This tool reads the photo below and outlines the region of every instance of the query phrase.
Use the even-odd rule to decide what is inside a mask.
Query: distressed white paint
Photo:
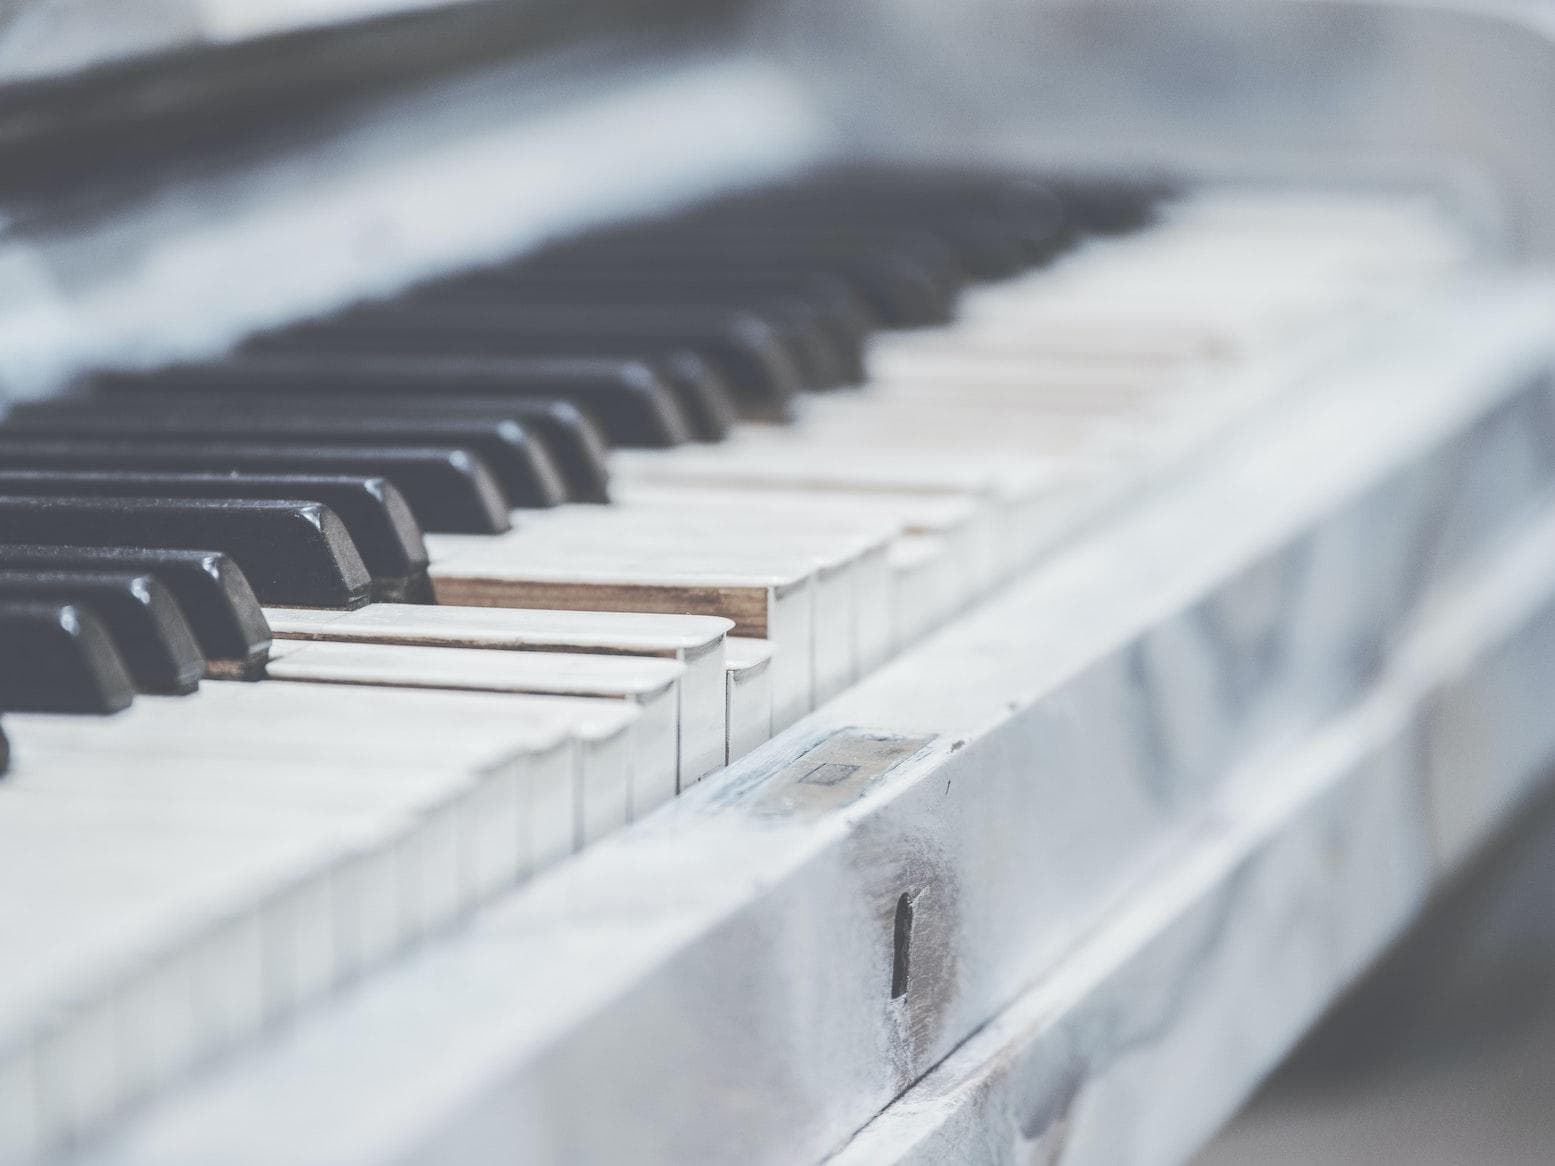
[[[1271,923],[1237,887],[1344,897],[1349,876],[1313,883],[1314,841],[1334,838],[1365,875],[1388,871],[1376,894],[1331,905],[1346,930],[1331,963],[1294,966],[1278,984],[1291,1006],[1196,1113],[1178,1095],[1174,1121],[1150,1127],[1179,1152],[1268,1064],[1302,1012],[1341,989],[1361,958],[1386,940],[1437,872],[1432,831],[1397,832],[1411,785],[1386,743],[1343,728],[1405,677],[1408,715],[1465,680],[1460,655],[1416,651],[1455,617],[1486,660],[1507,629],[1470,620],[1473,580],[1508,588],[1492,555],[1555,486],[1550,389],[1528,375],[1548,363],[1552,289],[1507,283],[1466,289],[1375,328],[1343,364],[1278,397],[1130,508],[1113,512],[983,607],[956,621],[719,777],[513,895],[450,940],[388,971],[289,1036],[132,1121],[92,1162],[313,1161],[790,1161],[830,1152],[1003,1008],[1068,969],[1085,942],[1147,888],[1169,905],[1171,886],[1217,885],[1212,904],[1249,905],[1248,935]],[[837,770],[806,780],[808,749],[852,725],[920,750],[888,772],[853,785]],[[902,893],[916,908],[906,994],[891,1000],[893,918]],[[1159,1065],[1200,1066],[1194,1032],[1230,1030],[1232,1012],[1197,1013],[1178,1044],[1163,1036]],[[1265,965],[1228,946],[1212,963],[1230,1009]],[[1505,755],[1499,789],[1514,792],[1540,759],[1537,734],[1526,752]],[[1147,1026],[1171,999],[1131,990],[1122,1019]],[[1166,930],[1180,967],[1215,911]],[[1140,1085],[1125,1066],[1096,1090],[1133,1100]],[[1346,768],[1346,749],[1328,742],[1377,744],[1379,760]],[[1549,658],[1534,648],[1504,666],[1507,683]],[[1244,884],[1214,879],[1215,866],[1267,872]],[[1272,857],[1251,867],[1234,858],[1263,837]],[[1550,579],[1532,570],[1524,594],[1544,600]]]

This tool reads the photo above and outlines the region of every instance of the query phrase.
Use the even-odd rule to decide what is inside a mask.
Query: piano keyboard
[[[0,787],[4,917],[16,959],[0,970],[0,1162],[84,1143],[110,1120],[531,878],[746,756],[1031,568],[1060,541],[1184,464],[1258,410],[1292,367],[1320,367],[1349,337],[1469,270],[1474,253],[1426,200],[1390,195],[1163,189],[998,176],[887,171],[831,175],[731,196],[669,218],[611,229],[257,338],[226,360],[148,372],[103,373],[66,398],[15,406],[0,426],[0,672],[11,771]]]

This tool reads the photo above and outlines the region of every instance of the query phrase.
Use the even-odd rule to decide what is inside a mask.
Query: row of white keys
[[[782,728],[840,691],[890,653],[888,544],[900,528],[889,522],[817,521],[780,513],[757,513],[720,503],[672,508],[651,506],[571,507],[520,516],[517,530],[498,537],[428,536],[434,586],[441,603],[607,610],[709,613],[732,619],[736,634],[770,641],[775,727]]]
[[[1001,492],[1019,499],[997,542],[1006,572],[1029,562],[1055,524],[1042,521],[1068,488],[1178,450],[1231,414],[1237,395],[1226,391],[1228,362],[1375,293],[1374,283],[1451,267],[1456,252],[1432,250],[1435,235],[1404,210],[1405,227],[1393,236],[1421,246],[1396,255],[1371,243],[1371,230],[1398,209],[1361,199],[1353,230],[1316,265],[1304,261],[1314,237],[1347,220],[1339,204],[1310,221],[1282,206],[1265,216],[1258,201],[1222,200],[1209,210],[1195,206],[1154,232],[1091,244],[1050,269],[969,293],[963,320],[946,328],[879,337],[869,356],[873,380],[866,389],[807,399],[797,427],[747,426],[721,448],[616,454],[614,470],[623,498],[692,487],[735,494],[765,490],[865,493],[887,488],[911,489],[931,479],[987,516],[1001,491],[969,486],[979,466],[1025,486]],[[988,588],[987,576],[971,585],[954,581],[956,559],[939,563],[933,527],[909,523],[892,552],[897,639],[910,638]],[[1219,226],[1226,215],[1237,225],[1228,242]],[[761,500],[775,510],[785,502],[774,494]]]
[[[538,544],[567,555],[592,554],[600,544],[701,555],[777,553],[784,561],[809,562],[817,572],[812,652],[815,704],[820,704],[887,659],[894,651],[889,624],[879,610],[888,598],[888,546],[903,530],[902,515],[884,506],[854,506],[843,500],[732,495],[719,491],[674,491],[653,495],[628,489],[615,491],[615,504],[609,507],[565,507],[529,516],[509,539],[515,551],[522,553]],[[491,551],[505,553],[502,547],[492,543]]]
[[[969,594],[992,585],[999,578],[999,528],[990,509],[963,494],[937,493],[854,492],[811,488],[780,488],[721,481],[708,483],[628,479],[613,487],[618,503],[635,510],[651,509],[661,512],[721,512],[737,520],[748,521],[751,514],[781,515],[784,520],[814,529],[870,530],[887,539],[887,560],[896,542],[913,535],[933,535],[953,553],[966,573],[966,589]],[[904,644],[902,637],[871,612],[865,612],[855,630],[859,674],[871,672]]]
[[[638,715],[622,702],[372,690],[267,682],[209,685],[190,698],[143,697],[116,718],[9,715],[15,766],[0,792],[4,879],[0,910],[16,958],[0,969],[0,1096],[26,1140],[50,1141],[88,1127],[122,1103],[408,945],[576,844],[579,784],[591,767],[627,772],[629,732]]]
[[[1438,208],[1390,195],[1351,197],[1304,209],[1259,194],[1204,194],[1167,206],[1156,229],[1131,238],[1096,243],[1054,265],[1042,278],[1028,277],[1012,285],[1019,295],[991,295],[975,289],[964,298],[962,337],[1029,354],[1103,348],[1111,352],[1155,349],[1160,356],[1165,337],[1199,344],[1210,359],[1221,359],[1306,330],[1336,315],[1363,311],[1460,264],[1466,257],[1461,238],[1443,228]]]
[[[1026,563],[1034,517],[1088,477],[1071,464],[1029,456],[967,456],[945,451],[918,449],[907,453],[867,448],[843,449],[839,443],[820,440],[815,428],[802,420],[796,430],[799,440],[778,442],[759,426],[743,427],[734,438],[719,446],[686,447],[661,453],[621,450],[612,455],[613,488],[627,496],[635,490],[691,489],[723,492],[734,498],[768,494],[776,505],[816,496],[867,503],[885,498],[898,507],[904,535],[965,533],[969,595],[980,593]]]
[[[541,557],[518,564],[496,556],[471,555],[442,561],[431,573],[439,604],[460,607],[524,608],[588,612],[675,613],[717,616],[730,620],[738,634],[772,643],[771,681],[774,727],[789,725],[812,707],[814,680],[811,651],[816,572],[810,563],[732,562],[725,560],[699,565],[643,553],[630,558],[621,555],[600,563]]]
[[[629,772],[612,771],[600,778],[610,784],[585,785],[577,791],[579,845],[595,839],[673,797],[677,792],[682,664],[672,660],[578,654],[293,640],[274,644],[265,671],[270,680],[378,688],[428,689],[539,696],[587,697],[626,702],[640,713],[632,725]],[[687,731],[700,735],[699,749],[715,748],[725,735],[715,706],[685,721]]]
[[[456,649],[455,661],[467,650],[580,653],[675,660],[684,668],[679,681],[681,789],[765,742],[772,734],[772,700],[769,667],[774,651],[767,641],[728,636],[733,621],[716,617],[435,605],[376,604],[351,612],[317,609],[268,608],[266,614],[278,642],[277,653],[286,653],[285,640]],[[449,670],[437,660],[431,673],[389,668],[390,658],[365,661],[374,669],[361,683],[435,684],[436,674]],[[634,818],[653,806],[633,800]],[[562,678],[542,674],[541,683],[556,686]]]
[[[734,624],[719,617],[389,604],[377,604],[355,611],[273,608],[265,612],[276,639],[449,648],[636,657],[676,661],[682,668],[676,687],[677,700],[679,789],[695,783],[725,763],[728,751],[725,637]],[[558,693],[578,672],[576,660],[552,676],[536,661],[544,690]],[[633,817],[652,809],[658,799],[639,787],[634,790]]]

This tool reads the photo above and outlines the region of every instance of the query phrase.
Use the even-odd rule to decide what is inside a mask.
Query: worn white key
[[[770,667],[775,649],[768,641],[731,636],[726,642],[728,737],[727,742],[727,760],[731,763],[753,750],[770,738],[773,732],[773,704]]]
[[[579,786],[578,795],[579,843],[585,843],[631,820],[636,803],[646,810],[672,797],[677,785],[681,664],[674,660],[578,653],[511,651],[320,641],[279,641],[272,649],[266,672],[272,679],[327,684],[463,690],[479,692],[584,697],[625,701],[641,713],[633,727],[633,764],[630,780]],[[719,732],[716,710],[697,710],[690,726],[702,749],[704,739]]]
[[[894,521],[822,521],[816,516],[767,510],[756,523],[751,512],[722,505],[638,506],[624,504],[608,507],[570,506],[522,517],[520,528],[508,535],[485,539],[468,536],[433,536],[428,542],[435,561],[473,556],[531,562],[546,555],[575,565],[607,565],[650,558],[661,567],[679,563],[702,571],[720,566],[788,568],[809,565],[814,571],[812,630],[812,703],[822,703],[858,679],[861,653],[872,662],[889,654],[889,624],[872,613],[887,597],[871,600],[871,591],[888,585],[884,546],[901,527]]]
[[[0,969],[0,997],[7,1005],[8,1050],[34,1041],[46,1126],[82,1129],[109,1113],[119,1097],[112,1012],[107,1002],[114,972],[166,944],[190,941],[182,931],[230,918],[238,908],[304,878],[341,850],[380,845],[398,824],[367,816],[323,821],[317,813],[177,807],[160,804],[19,798],[0,804],[0,871],[11,891],[0,900],[0,922],[16,955]],[[262,962],[244,969],[226,985],[240,984],[247,1032],[263,1019]]]
[[[575,812],[580,784],[611,788],[631,781],[627,757],[638,713],[620,700],[464,693],[267,681],[256,684],[207,684],[194,696],[175,698],[140,697],[130,709],[112,718],[55,717],[34,714],[8,715],[6,725],[21,761],[35,748],[153,762],[172,758],[269,760],[281,766],[370,765],[389,771],[408,769],[469,776],[500,772],[562,733],[574,742],[574,770],[566,781],[528,780],[534,862],[544,863],[573,850],[580,829]],[[396,942],[391,934],[371,947]]]
[[[617,497],[634,510],[718,512],[746,521],[752,512],[818,531],[889,533],[889,542],[883,553],[870,553],[856,572],[855,616],[853,623],[858,677],[866,676],[903,646],[891,618],[891,548],[905,535],[929,531],[954,546],[964,602],[992,584],[997,576],[994,544],[997,528],[994,511],[968,495],[865,492],[760,486],[740,481],[678,482],[649,479],[645,482],[629,481],[612,485]]]
[[[625,561],[580,564],[568,556],[536,555],[532,562],[477,555],[436,561],[430,571],[439,602],[453,605],[711,615],[731,619],[736,634],[771,640],[785,649],[773,659],[774,720],[785,727],[811,709],[814,689],[813,622],[817,573],[811,565],[698,568],[690,564],[666,563],[650,553]]]
[[[124,997],[106,1013],[100,1003],[61,1013],[13,983],[0,999],[61,1023],[39,1052],[27,1038],[7,1046],[50,1081],[47,1123],[67,1129],[91,1124],[118,1103],[294,1007],[524,874],[542,848],[570,850],[575,825],[573,724],[637,719],[618,702],[523,699],[526,715],[513,715],[520,698],[391,691],[370,694],[279,683],[216,686],[188,699],[144,698],[118,718],[8,716],[17,762],[0,795],[0,837],[19,830],[1,859],[16,897],[0,894],[0,916],[31,958],[1,971],[28,975],[61,1000]],[[117,1075],[80,1071],[79,1061],[102,1044],[104,1015],[114,1016],[123,1048],[107,1059]],[[564,803],[547,830],[559,840],[536,837],[545,797]],[[349,745],[318,761],[323,727]],[[615,765],[624,772],[626,732],[617,727]]]
[[[678,690],[680,731],[678,769],[682,789],[724,764],[722,706],[724,683],[724,639],[733,622],[717,617],[608,612],[587,612],[420,605],[375,604],[353,612],[284,608],[270,609],[265,613],[276,638],[446,647],[593,653],[666,658],[679,661],[684,667]],[[645,790],[634,804],[634,814],[652,809]]]
[[[985,531],[977,536],[976,572],[981,592],[1028,563],[1034,550],[1032,515],[1056,503],[1095,474],[1096,467],[981,452],[974,455],[935,451],[915,451],[909,456],[867,449],[848,449],[806,440],[783,443],[759,437],[759,427],[746,426],[731,440],[715,447],[689,446],[669,451],[616,451],[612,456],[612,472],[627,482],[684,485],[705,484],[724,489],[781,490],[915,498],[936,502],[968,500],[977,507],[977,522]],[[940,533],[929,520],[922,522],[925,532]]]

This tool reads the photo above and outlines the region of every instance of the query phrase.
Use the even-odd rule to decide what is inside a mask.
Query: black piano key
[[[163,694],[184,694],[194,691],[205,671],[205,660],[193,631],[172,593],[151,574],[127,572],[76,572],[47,569],[0,569],[0,601],[28,601],[70,603],[90,609],[101,619],[124,661],[138,691]]]
[[[497,398],[510,401],[563,399],[574,403],[595,422],[611,445],[661,449],[690,441],[694,433],[672,391],[650,362],[634,359],[556,357],[477,358],[403,355],[378,358],[366,352],[247,352],[226,361],[174,366],[144,374],[100,373],[89,383],[106,391],[176,389],[243,394],[286,391],[323,395],[367,393],[416,397],[438,405],[454,397]],[[276,347],[291,333],[278,333],[255,344]]]
[[[738,418],[734,395],[725,378],[700,355],[687,349],[676,349],[659,354],[649,364],[673,396],[682,415],[691,439],[703,442],[719,442],[730,434]]]
[[[680,253],[722,257],[736,267],[744,261],[799,257],[827,261],[890,258],[911,264],[946,297],[952,300],[974,276],[967,261],[945,233],[914,224],[812,221],[808,223],[785,221],[774,216],[755,216],[749,219],[704,214],[628,228],[608,238],[608,249],[671,249]],[[1023,265],[1012,247],[1009,255],[1001,258],[1001,265],[1016,271]]]
[[[909,328],[942,325],[953,319],[956,287],[947,285],[912,257],[889,254],[839,255],[819,259],[804,255],[752,254],[721,255],[673,248],[657,243],[620,248],[596,247],[548,251],[531,257],[527,265],[538,270],[616,270],[635,275],[642,272],[667,273],[690,282],[706,278],[711,273],[739,272],[743,276],[772,282],[834,280],[842,282],[868,309],[874,319],[886,328]]]
[[[999,279],[1048,260],[1067,246],[1074,236],[1063,199],[1049,184],[1024,178],[911,173],[894,168],[871,167],[830,172],[800,183],[751,192],[696,208],[682,218],[691,223],[741,224],[755,232],[804,230],[857,241],[879,241],[893,233],[918,232],[933,235],[949,248],[967,275],[979,279]]]
[[[1091,234],[1112,235],[1127,234],[1141,229],[1156,221],[1162,202],[1174,194],[1170,184],[1151,182],[1120,182],[1115,180],[1066,178],[1053,180],[1051,184],[1063,202],[1070,219],[1077,229]]]
[[[408,304],[373,306],[257,339],[253,346],[260,351],[339,351],[377,354],[485,357],[602,356],[655,358],[685,348],[702,357],[726,380],[742,413],[769,418],[787,417],[801,385],[798,373],[778,331],[758,318],[738,312],[690,312],[653,308],[526,308],[521,312],[492,308]]]
[[[429,560],[420,529],[401,494],[384,478],[310,475],[154,474],[132,471],[0,470],[0,494],[49,496],[166,497],[302,500],[327,505],[344,523],[373,580],[374,599],[384,602],[430,602]]]
[[[847,358],[837,347],[818,308],[794,298],[737,299],[727,295],[721,300],[657,295],[607,280],[582,289],[568,280],[548,280],[538,276],[526,281],[511,281],[499,289],[443,295],[417,291],[391,302],[391,309],[421,305],[442,309],[463,305],[486,311],[504,310],[522,314],[565,309],[577,311],[604,309],[610,311],[652,308],[680,313],[708,313],[734,311],[759,319],[778,332],[805,388],[826,389],[849,383]]]
[[[804,304],[831,341],[833,353],[843,361],[849,384],[864,378],[863,351],[868,335],[882,323],[856,291],[843,279],[821,275],[748,272],[738,269],[675,270],[651,268],[621,268],[608,263],[537,267],[522,262],[481,269],[414,289],[408,296],[432,301],[461,302],[500,301],[510,288],[550,288],[570,297],[600,294],[612,298],[691,305],[722,305],[740,308],[792,304]]]
[[[8,437],[0,431],[0,468],[123,469],[159,472],[318,473],[385,477],[400,490],[423,529],[451,533],[499,533],[510,529],[505,493],[481,458],[467,450],[453,447],[374,446],[295,446],[245,442],[206,442],[196,446],[156,442]]]
[[[608,447],[599,426],[572,401],[556,398],[457,398],[425,400],[409,396],[387,395],[373,402],[372,409],[386,416],[459,416],[482,417],[490,421],[515,420],[540,438],[560,477],[564,490],[564,502],[605,503],[609,501]],[[310,395],[308,409],[362,410],[362,402],[342,393],[330,397],[317,393]]]
[[[688,229],[705,232],[705,237],[716,240],[721,233],[756,240],[771,246],[810,249],[873,242],[890,249],[893,236],[913,229],[921,239],[909,252],[917,251],[934,266],[951,265],[964,280],[996,280],[1010,277],[1029,267],[1030,241],[1013,230],[1000,230],[998,226],[928,222],[907,224],[888,221],[863,230],[855,223],[842,225],[818,220],[819,214],[806,214],[807,209],[783,208],[769,220],[754,224],[692,221]]]
[[[243,571],[261,602],[287,606],[356,608],[371,599],[371,578],[344,526],[334,512],[319,504],[267,500],[89,498],[0,495],[0,542],[216,550],[229,554]]]
[[[493,471],[513,507],[547,508],[565,502],[565,489],[556,466],[542,444],[516,421],[458,417],[395,417],[290,414],[234,410],[195,412],[181,407],[158,412],[143,401],[89,400],[68,399],[19,404],[0,423],[0,434],[14,436],[24,433],[50,437],[107,437],[199,445],[208,441],[252,440],[280,444],[440,445],[464,448],[480,456]]]
[[[88,609],[67,603],[0,601],[0,711],[111,715],[131,705],[135,690],[127,667],[100,619]]]
[[[3,724],[0,724],[0,776],[4,776],[10,770],[11,752],[9,739],[5,732]]]
[[[152,574],[173,594],[195,634],[211,674],[235,678],[256,677],[266,660],[271,642],[271,631],[247,578],[228,555],[214,551],[139,548],[0,544],[0,571],[25,569],[84,572],[132,572]]]
[[[563,482],[567,502],[603,503],[609,501],[608,449],[597,426],[572,402],[556,399],[449,398],[445,400],[418,398],[410,395],[380,394],[367,403],[360,394],[310,392],[285,387],[232,393],[148,386],[133,391],[136,407],[152,414],[177,409],[190,416],[288,413],[356,417],[368,411],[380,419],[473,417],[489,421],[516,420],[541,438]],[[65,398],[74,401],[97,401],[117,395],[105,388],[94,396]],[[109,408],[127,407],[123,399],[109,402]]]

